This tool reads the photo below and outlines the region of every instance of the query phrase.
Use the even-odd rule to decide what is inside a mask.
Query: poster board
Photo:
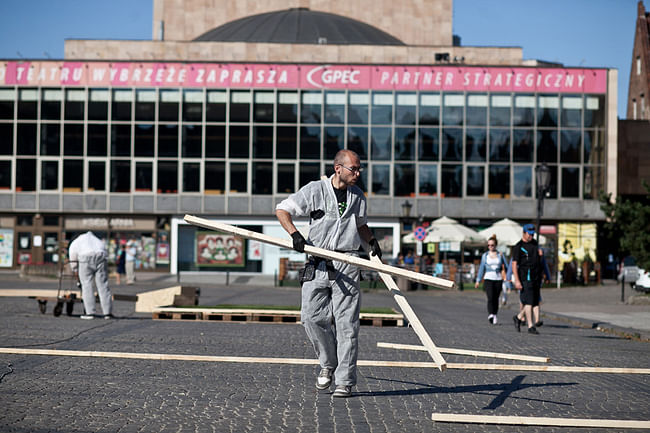
[[[212,231],[197,231],[195,235],[195,240],[197,263],[197,267],[245,267],[245,242],[240,236]]]

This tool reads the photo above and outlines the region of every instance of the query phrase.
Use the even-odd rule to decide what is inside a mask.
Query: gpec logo
[[[326,69],[331,65],[323,65],[314,68],[308,72],[306,77],[308,82],[315,87],[322,88],[332,85],[341,84],[359,84],[359,74],[362,72],[358,70]]]

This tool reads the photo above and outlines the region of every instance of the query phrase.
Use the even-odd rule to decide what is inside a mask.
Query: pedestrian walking
[[[499,305],[499,297],[505,277],[507,268],[504,255],[496,249],[497,245],[497,239],[496,235],[492,235],[487,241],[488,250],[482,256],[474,288],[478,289],[480,281],[483,279],[483,287],[487,297],[487,301],[488,319],[489,323],[497,325],[497,316]]]
[[[82,288],[82,296],[85,312],[81,317],[83,319],[93,319],[95,315],[95,297],[93,288],[96,286],[104,318],[108,319],[112,318],[112,297],[110,289],[108,285],[108,273],[107,252],[104,243],[99,239],[90,231],[75,238],[69,246],[69,258],[71,267],[73,272],[78,275]]]
[[[122,244],[118,252],[116,263],[117,267],[116,272],[116,282],[119,286],[121,284],[122,278],[126,278],[126,246]]]
[[[126,283],[129,285],[133,284],[135,280],[135,265],[137,253],[137,249],[134,241],[129,241],[126,248],[125,263],[126,279]]]
[[[316,382],[316,388],[322,390],[330,387],[333,375],[336,386],[333,397],[348,397],[357,382],[357,364],[360,304],[359,268],[349,264],[309,256],[306,267],[301,271],[302,297],[301,316],[307,335],[315,350],[321,369]],[[281,225],[292,236],[294,249],[302,253],[307,244],[356,256],[363,240],[369,244],[371,254],[381,257],[381,248],[367,225],[367,207],[364,193],[356,185],[362,171],[358,154],[349,150],[340,150],[334,158],[334,173],[331,177],[309,183],[277,205],[276,215]],[[308,241],[304,238],[294,225],[292,217],[309,216],[310,226]]]
[[[534,224],[524,224],[522,231],[522,239],[513,247],[512,256],[512,261],[513,275],[515,282],[515,288],[520,291],[520,300],[523,307],[522,311],[513,317],[516,329],[519,331],[522,323],[525,322],[528,326],[528,332],[532,334],[539,334],[533,322],[533,307],[539,306],[540,296],[541,266],[541,260],[536,241],[534,240],[535,228]]]

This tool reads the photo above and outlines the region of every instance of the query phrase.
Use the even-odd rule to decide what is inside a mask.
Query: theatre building
[[[65,58],[58,61],[0,60],[0,266],[57,261],[53,246],[88,228],[103,233],[112,247],[131,238],[140,243],[142,267],[173,272],[235,270],[273,274],[280,256],[291,253],[229,236],[217,236],[182,223],[183,214],[195,214],[277,236],[286,236],[273,215],[276,204],[306,183],[333,172],[332,160],[338,149],[352,149],[360,155],[364,169],[360,180],[369,204],[370,224],[390,257],[399,251],[405,201],[412,206],[411,215],[426,221],[445,215],[472,226],[486,226],[502,217],[533,222],[537,214],[535,167],[544,163],[552,173],[542,221],[551,236],[559,223],[593,224],[604,220],[597,201],[598,191],[616,192],[616,69],[577,68],[523,59],[520,47],[465,47],[452,32],[452,0],[405,1],[399,4],[339,1],[183,1],[181,10],[173,0],[154,0],[153,37],[149,41],[65,40]]]

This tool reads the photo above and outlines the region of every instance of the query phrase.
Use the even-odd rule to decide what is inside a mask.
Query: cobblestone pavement
[[[316,391],[314,384],[318,368],[312,365],[249,364],[66,357],[1,354],[0,361],[0,432],[331,432],[519,432],[520,426],[432,423],[432,412],[486,415],[508,415],[605,419],[650,420],[650,375],[445,370],[411,368],[359,367],[359,382],[350,399],[332,399],[330,391]],[[117,320],[79,320],[80,305],[71,316],[53,317],[49,304],[47,314],[40,314],[35,300],[26,298],[0,298],[0,346],[5,347],[205,355],[301,358],[315,358],[301,326],[293,324],[248,324],[184,321],[153,321],[148,315],[135,313],[132,302],[115,302]],[[517,305],[503,307],[497,326],[489,325],[482,292],[409,291],[405,296],[438,346],[551,357],[553,365],[650,368],[650,343],[621,337],[548,316],[538,336],[515,332],[511,319]],[[299,305],[299,289],[269,287],[201,285],[201,303]],[[359,360],[429,361],[426,353],[377,348],[377,342],[420,344],[414,332],[408,327],[361,327]],[[388,291],[371,291],[363,293],[363,306],[395,306]],[[53,288],[57,284],[46,281],[14,281],[2,274],[0,288]],[[524,427],[530,432],[616,431],[609,429],[539,427]],[[516,363],[507,361],[446,354],[447,362]],[[163,280],[116,288],[116,293],[133,293],[169,282]],[[543,294],[551,306],[551,292]]]

